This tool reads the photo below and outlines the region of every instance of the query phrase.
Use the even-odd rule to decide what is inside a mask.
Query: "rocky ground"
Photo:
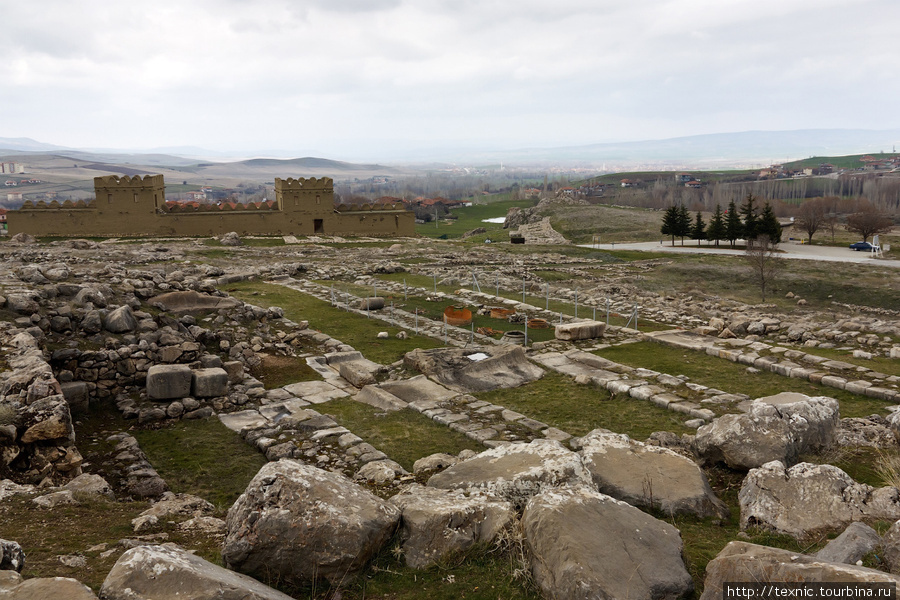
[[[662,295],[640,288],[640,273],[654,270],[659,260],[598,264],[548,248],[529,254],[411,240],[312,240],[286,245],[230,238],[212,246],[202,240],[6,242],[0,245],[0,589],[11,597],[122,598],[282,598],[366,593],[359,586],[395,564],[425,577],[471,552],[501,547],[512,596],[566,598],[635,596],[657,598],[720,593],[722,584],[776,569],[786,579],[839,576],[867,582],[894,582],[900,567],[900,478],[871,486],[827,461],[840,450],[875,447],[887,458],[898,455],[900,380],[900,315],[889,309],[791,312],[714,297]],[[601,397],[622,398],[672,419],[684,435],[661,429],[645,440],[599,427],[585,434],[483,398],[488,391],[531,387],[551,372]],[[234,498],[176,483],[141,440],[147,432],[215,426],[257,458],[249,476],[233,476]],[[761,398],[688,380],[685,376],[600,358],[603,348],[648,341],[816,385],[821,396],[787,393]],[[406,297],[471,307],[481,315],[503,306],[520,322],[537,318],[560,325],[559,334],[520,347],[465,326],[448,326],[399,303]],[[413,416],[459,439],[453,451],[396,456],[335,406],[343,401],[414,424]],[[242,302],[259,282],[345,313],[342,334],[325,327],[322,313],[288,314],[290,307]],[[830,390],[882,403],[879,415],[846,419]],[[731,522],[741,534],[722,539],[712,563],[695,557],[694,540],[728,530]],[[359,322],[385,329],[354,346],[339,338]],[[800,561],[780,549],[749,541],[816,547]],[[389,342],[404,350],[389,364],[371,360]],[[596,321],[549,309],[554,304],[575,303]],[[439,577],[450,589],[470,563]],[[273,363],[289,365],[287,378],[273,385]],[[498,597],[479,583],[466,591],[477,597]],[[637,304],[643,329],[626,319]],[[606,310],[621,316],[620,324],[605,324]],[[33,540],[51,530],[58,542]],[[386,594],[405,598],[402,584]],[[554,280],[539,276],[551,266]]]

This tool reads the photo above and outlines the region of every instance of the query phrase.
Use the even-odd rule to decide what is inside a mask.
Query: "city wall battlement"
[[[204,204],[183,204],[166,201],[164,175],[126,176],[109,175],[94,178],[96,200],[89,202],[25,202],[21,209],[7,214],[10,235],[23,232],[35,235],[58,236],[150,236],[160,235],[209,236],[235,231],[242,235],[269,235],[414,236],[414,215],[399,205],[335,206],[333,180],[329,178],[275,178],[275,202]]]

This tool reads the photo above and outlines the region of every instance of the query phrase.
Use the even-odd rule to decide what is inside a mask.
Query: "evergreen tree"
[[[706,231],[706,225],[702,218],[701,212],[697,211],[695,220],[690,233],[690,238],[698,241],[698,248],[700,245],[700,240],[706,239],[707,234]]]
[[[733,200],[729,203],[728,212],[726,218],[725,227],[726,231],[725,235],[725,239],[729,240],[731,246],[734,247],[736,240],[742,236],[742,224],[739,217],[736,206]]]
[[[681,239],[681,244],[683,247],[684,237],[689,236],[691,231],[691,220],[690,215],[685,205],[681,204],[678,209],[677,218],[678,230],[678,234]]]
[[[667,208],[663,216],[662,226],[660,230],[662,235],[672,236],[672,244],[674,247],[674,240],[676,235],[678,235],[678,208],[675,204]]]
[[[726,227],[720,205],[717,204],[715,212],[710,222],[706,233],[707,239],[714,241],[718,248],[719,240],[726,239]]]
[[[741,214],[743,222],[743,236],[748,241],[756,238],[760,233],[759,229],[760,225],[756,207],[753,205],[756,199],[750,192],[741,208]]]
[[[760,216],[758,224],[758,235],[767,235],[771,244],[777,244],[781,242],[782,229],[778,220],[769,202],[767,201]]]

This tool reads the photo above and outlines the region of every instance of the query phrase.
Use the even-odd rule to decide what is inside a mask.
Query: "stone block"
[[[163,400],[178,399],[190,395],[192,378],[191,369],[185,365],[157,365],[150,368],[147,373],[146,385],[148,397],[153,400]]]
[[[89,394],[88,383],[81,381],[72,381],[60,383],[61,390],[72,414],[82,413],[88,411],[89,401]]]
[[[223,396],[227,394],[228,378],[228,373],[222,368],[209,368],[207,369],[198,369],[193,372],[192,388],[193,392],[192,395],[199,398],[205,398]]]
[[[224,368],[228,375],[228,381],[233,384],[242,382],[244,375],[243,363],[239,361],[228,361],[223,364],[222,368]]]
[[[581,322],[557,325],[555,329],[555,338],[559,340],[568,341],[573,341],[598,338],[603,336],[607,325],[603,322],[597,321],[583,321]]]

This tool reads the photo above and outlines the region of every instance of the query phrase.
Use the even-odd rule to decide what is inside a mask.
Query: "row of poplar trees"
[[[760,212],[756,204],[757,199],[750,193],[738,210],[734,201],[730,202],[726,212],[722,213],[721,206],[717,204],[716,209],[709,223],[705,223],[699,210],[693,220],[684,204],[673,205],[666,209],[660,231],[664,235],[671,236],[673,245],[677,236],[683,246],[685,237],[698,241],[698,247],[701,240],[713,240],[718,247],[720,241],[728,241],[733,248],[737,239],[753,240],[765,235],[773,245],[781,241],[781,226],[767,200]]]

